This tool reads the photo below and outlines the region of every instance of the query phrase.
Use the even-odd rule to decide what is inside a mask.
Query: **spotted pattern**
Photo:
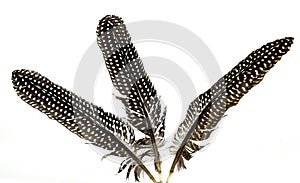
[[[12,81],[14,89],[21,99],[30,105],[48,116],[49,118],[57,121],[73,133],[77,135],[81,138],[92,144],[112,152],[110,155],[122,157],[128,157],[127,151],[134,151],[133,143],[135,142],[135,137],[133,129],[111,113],[106,112],[101,108],[83,99],[71,92],[60,86],[55,84],[45,77],[38,73],[33,71],[22,69],[24,70],[15,70],[12,74]]]
[[[96,31],[98,44],[103,54],[106,66],[113,84],[116,89],[119,93],[117,97],[123,104],[125,107],[128,122],[146,136],[141,139],[137,140],[136,144],[147,146],[152,150],[152,154],[155,158],[155,164],[156,170],[160,173],[161,172],[158,147],[163,145],[164,139],[166,108],[162,103],[160,98],[144,68],[143,64],[131,40],[131,38],[122,19],[119,17],[112,15],[108,15],[100,20]],[[128,177],[131,170],[134,169],[135,178],[138,180],[141,172],[139,167],[132,164],[128,167]],[[124,166],[120,165],[120,170],[122,170]]]
[[[131,171],[134,171],[135,178],[138,182],[142,171],[146,172],[150,179],[155,182],[154,178],[142,162],[146,156],[160,156],[154,153],[158,149],[143,148],[150,144],[163,141],[164,136],[166,109],[156,91],[146,72],[121,18],[113,15],[108,15],[99,21],[97,29],[97,40],[104,57],[107,68],[114,86],[120,94],[118,97],[125,106],[129,124],[112,114],[89,102],[60,86],[55,84],[45,77],[36,72],[28,70],[15,70],[12,74],[13,87],[22,100],[45,114],[51,119],[56,120],[70,131],[89,143],[110,151],[106,156],[113,156],[124,157],[124,161],[120,164],[119,173],[127,167],[127,179]],[[243,96],[254,86],[261,82],[265,75],[289,50],[294,38],[287,37],[267,44],[249,55],[218,81],[208,90],[196,98],[189,106],[185,120],[180,125],[173,139],[173,145],[170,149],[176,156],[172,166],[177,164],[178,168],[185,168],[184,159],[190,160],[193,154],[203,148],[198,143],[210,138],[227,109],[236,105]],[[132,126],[144,133],[146,138],[136,140]],[[156,157],[155,158],[155,168],[158,169]],[[150,135],[155,135],[153,140]]]
[[[218,123],[228,108],[235,106],[244,95],[253,87],[262,81],[265,75],[281,58],[285,54],[289,51],[294,39],[288,36],[287,38],[276,40],[265,45],[249,54],[246,58],[239,63],[230,71],[220,79],[208,90],[196,98],[189,106],[185,120],[180,125],[177,132],[174,136],[173,141],[173,146],[170,148],[172,153],[176,153],[179,149],[183,148],[179,157],[174,163],[178,163],[178,168],[185,168],[182,157],[188,160],[193,156],[191,155],[204,147],[195,143],[200,142],[208,139],[217,127]]]
[[[119,98],[125,106],[128,120],[133,126],[147,135],[151,133],[155,133],[156,137],[164,137],[165,122],[164,124],[165,118],[166,108],[162,105],[161,100],[156,91],[145,70],[136,50],[131,41],[131,38],[121,18],[113,15],[108,15],[99,21],[99,24],[97,28],[97,42],[103,54],[107,68],[114,86],[120,94]]]

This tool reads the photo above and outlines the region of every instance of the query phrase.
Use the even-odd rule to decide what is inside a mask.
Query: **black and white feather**
[[[130,124],[140,131],[145,134],[145,137],[137,141],[138,144],[151,147],[155,160],[156,170],[161,173],[158,148],[162,145],[164,137],[165,124],[166,108],[163,104],[143,66],[143,64],[131,40],[131,38],[121,18],[113,15],[108,15],[99,21],[99,24],[97,28],[97,41],[102,53],[113,84],[119,94],[117,98],[121,100],[126,109],[127,119]]]
[[[85,100],[64,88],[52,82],[47,78],[36,72],[22,69],[23,70],[15,70],[12,74],[12,80],[14,89],[21,99],[33,107],[45,114],[51,119],[58,121],[62,125],[66,127],[70,131],[86,141],[90,144],[104,149],[111,152],[106,155],[121,157],[131,166],[135,166],[139,171],[143,170],[150,174],[147,168],[143,164],[138,154],[138,148],[135,143],[135,136],[134,131],[131,126],[121,120],[121,119],[110,113],[106,112],[101,108]]]
[[[142,172],[145,172],[154,183],[158,183],[144,164],[148,160],[154,161],[155,168],[159,175],[159,183],[162,183],[160,153],[161,148],[165,145],[164,143],[166,108],[153,85],[133,44],[130,36],[121,18],[113,15],[108,15],[101,19],[97,28],[97,42],[103,54],[106,66],[113,84],[117,91],[116,96],[124,106],[127,117],[122,119],[85,100],[68,90],[52,82],[37,72],[23,69],[13,71],[12,76],[13,87],[20,98],[34,108],[45,114],[51,119],[55,120],[88,143],[108,151],[104,157],[111,156],[123,159],[119,169],[120,173],[127,168],[127,179],[132,171],[134,172],[135,180],[139,181]],[[185,119],[179,126],[172,139],[170,151],[175,156],[167,183],[177,164],[179,170],[185,167],[184,160],[190,160],[195,153],[207,145],[202,143],[210,138],[215,131],[221,119],[229,108],[236,105],[243,96],[253,87],[262,81],[265,75],[289,50],[294,38],[288,37],[269,43],[254,51],[214,84],[211,88],[193,100],[189,106]],[[143,138],[137,138],[135,134],[138,130],[143,133]]]
[[[263,46],[258,50],[254,51],[238,64],[230,71],[220,79],[208,90],[199,96],[190,104],[184,121],[180,125],[173,138],[173,144],[170,149],[172,153],[176,155],[171,168],[170,173],[174,172],[175,165],[177,164],[178,169],[185,168],[184,159],[190,160],[193,154],[205,146],[198,143],[208,139],[214,131],[227,109],[237,104],[242,97],[254,86],[261,82],[267,72],[280,60],[282,56],[288,52],[293,42],[293,38],[287,37],[267,44]]]

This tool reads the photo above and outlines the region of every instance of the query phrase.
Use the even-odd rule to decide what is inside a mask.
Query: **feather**
[[[160,98],[144,68],[141,60],[131,40],[131,38],[121,18],[113,15],[108,15],[100,20],[97,29],[97,41],[102,53],[113,84],[119,93],[118,100],[119,98],[125,107],[128,121],[128,122],[143,133],[145,134],[145,138],[139,140],[139,144],[141,141],[145,145],[152,147],[155,160],[155,166],[159,174],[161,175],[161,163],[158,148],[162,144],[164,135],[166,108],[162,103]]]
[[[89,143],[112,152],[108,155],[110,155],[124,158],[128,162],[138,165],[141,170],[145,171],[154,182],[156,182],[154,178],[142,162],[136,155],[137,148],[134,143],[135,141],[135,136],[132,127],[124,122],[113,114],[106,112],[101,108],[83,99],[62,87],[55,84],[45,77],[36,72],[22,69],[13,71],[12,76],[12,80],[13,86],[18,96],[24,101],[33,107],[45,114],[51,119],[55,120],[72,132]]]
[[[183,161],[183,158],[189,160],[195,152],[199,151],[203,147],[195,143],[197,142],[201,142],[208,139],[216,128],[220,120],[229,107],[235,106],[244,95],[254,86],[261,82],[267,72],[280,60],[282,56],[288,52],[293,42],[293,38],[288,37],[282,39],[276,40],[263,46],[259,50],[254,51],[238,64],[229,72],[220,79],[208,90],[196,98],[189,106],[185,120],[180,124],[173,138],[173,144],[170,148],[170,151],[174,154],[176,154],[170,170],[170,177],[177,163],[178,165],[178,169],[185,168]]]

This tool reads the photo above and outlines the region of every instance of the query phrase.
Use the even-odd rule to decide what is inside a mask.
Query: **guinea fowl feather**
[[[112,152],[108,155],[122,157],[134,165],[137,166],[148,174],[152,180],[155,180],[151,174],[136,155],[137,148],[135,144],[135,137],[134,132],[131,126],[123,122],[121,119],[110,113],[106,112],[101,108],[85,100],[64,88],[52,82],[47,78],[36,72],[24,69],[20,70],[15,70],[12,74],[12,80],[14,89],[21,99],[33,107],[45,114],[51,119],[56,120],[70,131],[91,144]]]
[[[231,107],[237,105],[241,98],[255,86],[261,82],[266,74],[289,50],[294,38],[288,37],[271,42],[254,51],[221,78],[209,89],[193,100],[189,106],[184,120],[179,126],[171,138],[171,146],[166,145],[164,137],[165,131],[166,108],[153,85],[133,44],[130,36],[123,21],[119,16],[107,15],[99,21],[97,29],[97,42],[103,54],[104,60],[112,82],[117,92],[116,97],[123,103],[127,118],[120,118],[87,101],[68,90],[54,83],[37,72],[23,69],[13,71],[12,78],[13,87],[20,98],[34,108],[45,114],[51,119],[56,121],[89,144],[103,149],[110,152],[102,157],[112,156],[122,159],[118,172],[119,173],[127,169],[126,178],[133,172],[136,181],[140,180],[142,172],[146,173],[153,183],[158,183],[144,163],[154,159],[154,167],[159,176],[159,183],[162,183],[160,154],[160,150],[170,150],[171,155],[175,155],[167,181],[168,183],[176,165],[178,170],[186,168],[185,161],[191,159],[195,153],[207,146],[225,113]],[[143,137],[138,139],[135,134],[139,131],[143,133]]]
[[[173,144],[169,150],[175,155],[175,157],[170,170],[170,175],[173,173],[176,165],[177,164],[179,170],[185,168],[184,159],[189,160],[191,159],[193,154],[205,146],[198,145],[196,142],[200,142],[208,139],[216,127],[226,111],[231,107],[236,105],[243,96],[253,87],[261,82],[265,75],[281,58],[284,54],[288,52],[293,42],[293,38],[287,37],[267,44],[254,51],[238,64],[230,71],[220,79],[208,90],[196,98],[189,106],[185,120],[180,124],[173,138]]]
[[[121,18],[113,15],[108,15],[100,20],[97,29],[97,41],[102,53],[113,84],[116,89],[121,95],[116,97],[121,100],[126,109],[127,118],[129,123],[145,134],[145,138],[137,140],[140,145],[147,145],[152,147],[155,160],[155,168],[161,175],[161,163],[159,155],[158,146],[161,146],[164,137],[165,121],[164,123],[165,117],[166,109],[163,105],[160,98],[144,68],[141,60],[131,40],[131,38]],[[136,170],[135,173],[139,173],[141,172]]]

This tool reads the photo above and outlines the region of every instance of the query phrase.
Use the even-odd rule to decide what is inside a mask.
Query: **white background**
[[[174,174],[172,183],[187,181],[211,183],[228,182],[234,183],[271,182],[286,182],[293,183],[300,182],[299,172],[300,166],[300,123],[299,118],[300,88],[299,84],[300,72],[300,45],[299,6],[296,1],[212,1],[208,2],[196,1],[151,1],[147,2],[135,1],[50,1],[13,1],[0,2],[0,72],[1,88],[0,92],[1,102],[0,137],[0,182],[7,183],[25,182],[70,183],[124,182],[125,174],[115,176],[119,166],[107,160],[101,161],[101,157],[79,139],[57,123],[21,101],[13,91],[10,79],[12,70],[24,68],[38,71],[55,82],[69,89],[73,88],[74,78],[79,62],[87,48],[95,41],[95,29],[99,19],[108,14],[115,14],[123,17],[126,23],[141,20],[161,20],[176,23],[187,28],[204,40],[216,57],[223,73],[225,73],[252,51],[266,43],[287,36],[295,36],[295,42],[290,52],[268,73],[263,82],[247,94],[236,107],[229,110],[217,138],[206,151],[198,153],[187,165],[188,169]],[[165,85],[165,90],[169,89],[171,94],[167,96],[168,92],[161,92],[168,106],[176,112],[176,94],[169,85]],[[111,91],[110,86],[103,89],[106,95],[96,96],[96,103],[109,109]],[[196,87],[199,93],[206,90],[208,86],[207,80],[200,79]],[[170,161],[165,161],[163,168],[165,172],[169,169]],[[158,56],[165,50],[154,50],[151,54]],[[180,122],[167,119],[167,125],[177,124]],[[147,53],[139,48],[147,46],[139,45],[138,50],[141,56]],[[160,84],[157,90],[164,90],[164,86]],[[134,182],[132,177],[128,182]]]

